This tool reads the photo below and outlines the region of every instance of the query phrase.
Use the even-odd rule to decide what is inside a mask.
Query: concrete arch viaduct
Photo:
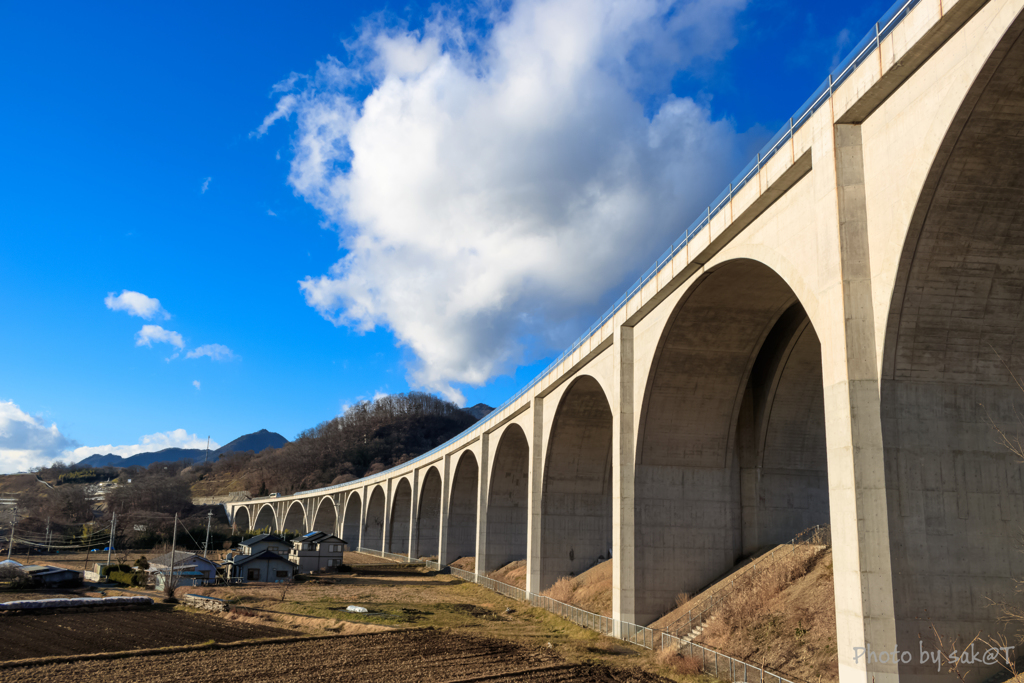
[[[1021,391],[1012,377],[1024,369],[1024,0],[922,0],[907,7],[811,103],[626,297],[570,351],[525,390],[455,440],[400,467],[344,485],[226,506],[239,527],[335,531],[352,544],[412,556],[437,555],[441,563],[474,554],[478,573],[487,573],[514,559],[526,559],[528,591],[541,592],[560,576],[580,572],[611,553],[614,568],[613,615],[619,621],[647,624],[671,607],[675,594],[699,590],[756,548],[783,541],[815,523],[832,524],[838,648],[842,683],[923,679],[941,675],[918,663],[919,635],[935,629],[962,637],[999,632],[997,601],[1014,599],[1014,578],[1024,576],[1018,544],[1024,506],[1020,461],[999,442],[996,427],[1015,433]],[[854,656],[868,642],[875,651],[911,651],[913,662],[898,664]]]

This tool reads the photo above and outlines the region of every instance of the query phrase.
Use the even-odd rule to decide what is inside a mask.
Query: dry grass
[[[697,676],[702,673],[702,668],[701,661],[697,658],[685,655],[677,650],[668,648],[659,651],[655,658],[659,665],[677,674],[684,676]]]
[[[563,576],[556,581],[551,587],[541,594],[561,602],[571,603],[576,587],[577,580],[573,577]]]
[[[806,680],[838,681],[835,609],[831,551],[818,546],[802,546],[788,556],[776,561],[764,570],[745,575],[729,593],[707,623],[700,640],[713,648],[750,661],[762,662],[783,673]]]
[[[526,573],[527,569],[525,560],[517,560],[489,574],[489,578],[524,589],[526,588]]]
[[[612,561],[608,560],[597,564],[577,577],[562,577],[550,588],[542,594],[556,600],[574,605],[587,611],[605,616],[612,617],[612,574],[613,566]]]
[[[462,557],[449,565],[469,572],[475,572],[475,557]]]

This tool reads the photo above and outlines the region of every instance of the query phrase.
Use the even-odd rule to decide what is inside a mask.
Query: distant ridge
[[[269,448],[281,448],[289,442],[286,438],[277,433],[262,429],[257,432],[245,435],[238,438],[212,452],[218,454],[233,452],[253,451],[258,453]]]
[[[124,468],[136,466],[147,467],[155,463],[162,462],[172,463],[187,459],[196,462],[201,462],[206,456],[206,449],[167,448],[156,452],[146,452],[126,457],[113,454],[94,454],[78,462],[76,465],[90,467],[111,467]],[[289,441],[279,434],[262,429],[257,432],[241,436],[224,446],[210,452],[211,460],[223,453],[250,451],[260,452],[268,448],[280,448]]]
[[[495,410],[486,404],[480,403],[468,408],[461,409],[472,416],[477,420],[480,420]]]

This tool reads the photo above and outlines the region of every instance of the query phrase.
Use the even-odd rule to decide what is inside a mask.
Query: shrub
[[[145,580],[145,574],[141,572],[115,570],[108,573],[108,579],[127,586],[140,586],[144,584]]]

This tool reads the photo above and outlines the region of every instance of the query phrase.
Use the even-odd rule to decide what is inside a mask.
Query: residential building
[[[324,532],[314,531],[292,540],[292,547],[288,559],[298,566],[298,573],[309,573],[342,565],[346,542],[334,535]]]

